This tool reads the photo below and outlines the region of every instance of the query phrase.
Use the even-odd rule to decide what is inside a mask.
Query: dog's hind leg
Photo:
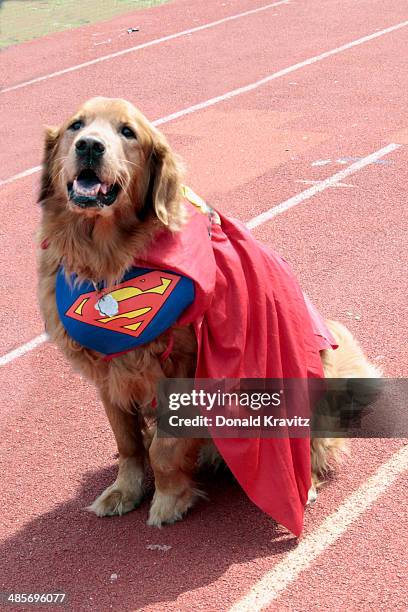
[[[155,435],[149,450],[150,461],[155,477],[155,491],[149,514],[148,525],[159,527],[165,523],[172,523],[181,519],[187,510],[192,507],[197,498],[205,496],[202,492],[195,488],[192,480],[193,474],[197,466],[197,457],[199,448],[202,443],[198,438],[193,440],[173,438],[160,438]]]
[[[102,397],[105,409],[116,440],[119,453],[119,468],[117,477],[114,483],[107,488],[87,509],[99,516],[121,515],[132,510],[140,503],[143,493],[142,485],[144,473],[145,451],[138,415],[126,411],[115,405],[102,393]]]

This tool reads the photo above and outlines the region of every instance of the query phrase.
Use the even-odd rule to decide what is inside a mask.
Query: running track
[[[307,291],[324,314],[343,321],[357,334],[369,356],[391,376],[407,376],[406,255],[407,212],[404,206],[408,161],[408,125],[406,115],[408,9],[404,0],[295,0],[273,6],[247,0],[223,3],[178,0],[134,15],[140,30],[136,38],[119,36],[129,24],[129,17],[40,39],[2,52],[1,100],[7,119],[3,126],[0,194],[2,210],[0,275],[1,383],[3,498],[0,553],[2,590],[66,590],[72,610],[269,610],[407,610],[406,549],[408,526],[406,503],[408,448],[402,440],[354,441],[352,454],[306,514],[305,531],[300,544],[251,505],[230,481],[207,482],[211,503],[201,502],[182,523],[157,531],[146,526],[148,503],[123,518],[98,519],[82,510],[115,476],[114,442],[94,390],[68,367],[55,348],[38,340],[32,351],[23,345],[43,333],[35,298],[35,231],[39,216],[35,201],[43,124],[59,123],[86,97],[98,94],[128,97],[159,124],[189,166],[189,184],[213,204],[253,225],[256,236],[282,253],[292,264]],[[270,216],[249,221],[280,204]],[[144,45],[141,49],[123,52],[132,45]],[[171,547],[165,550],[148,548],[157,544]],[[110,44],[93,44],[110,38]]]

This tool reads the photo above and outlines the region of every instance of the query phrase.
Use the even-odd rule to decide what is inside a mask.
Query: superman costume
[[[110,291],[111,298],[99,293],[90,285],[76,287],[68,283],[62,268],[58,274],[56,289],[58,312],[68,333],[82,344],[105,354],[119,353],[150,341],[174,323],[178,325],[193,324],[198,344],[196,378],[322,378],[323,373],[319,351],[337,346],[319,314],[302,292],[287,263],[279,256],[257,242],[240,222],[213,211],[191,191],[185,188],[184,193],[190,213],[189,220],[179,233],[164,231],[155,239],[144,258],[135,260],[134,266],[115,289]],[[311,483],[310,452],[310,439],[214,438],[214,442],[232,472],[250,499],[260,508],[296,535],[300,535],[303,527],[303,513]],[[84,314],[89,322],[80,321]]]

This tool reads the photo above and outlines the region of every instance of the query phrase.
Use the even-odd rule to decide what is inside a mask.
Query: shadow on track
[[[202,480],[211,502],[200,501],[183,521],[160,530],[148,527],[146,523],[150,494],[138,509],[122,517],[98,518],[82,509],[115,478],[117,468],[113,466],[93,473],[87,472],[76,496],[57,506],[53,510],[34,519],[0,545],[2,591],[16,589],[20,592],[50,592],[60,588],[69,595],[69,609],[118,610],[124,611],[144,608],[150,604],[159,604],[164,609],[181,594],[211,584],[224,574],[232,564],[241,564],[256,558],[285,553],[296,545],[296,539],[253,506],[226,472],[218,473],[216,480],[207,474]],[[148,545],[169,545],[167,550],[149,549]]]

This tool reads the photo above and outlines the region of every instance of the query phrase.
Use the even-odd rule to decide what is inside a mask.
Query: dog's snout
[[[96,159],[100,157],[104,154],[105,150],[105,146],[103,142],[97,138],[91,137],[85,137],[78,140],[75,144],[75,148],[78,156],[82,158],[87,157],[85,158]]]

